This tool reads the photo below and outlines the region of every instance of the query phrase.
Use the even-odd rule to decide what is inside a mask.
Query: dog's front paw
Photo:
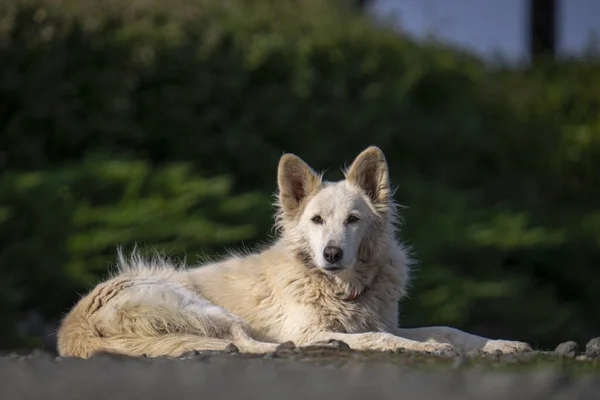
[[[485,353],[494,353],[499,352],[502,354],[509,354],[529,352],[533,350],[530,345],[523,342],[503,340],[489,340],[486,344],[481,350]]]
[[[431,353],[436,355],[447,356],[457,356],[459,353],[456,348],[454,348],[451,344],[443,343],[420,343],[414,347],[410,347],[406,350]]]

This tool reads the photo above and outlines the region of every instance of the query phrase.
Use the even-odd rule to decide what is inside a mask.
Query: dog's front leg
[[[397,328],[393,331],[397,335],[412,340],[421,342],[438,343],[447,343],[452,344],[455,348],[461,352],[469,352],[475,350],[480,350],[486,353],[492,353],[498,351],[503,354],[527,352],[531,351],[531,347],[526,343],[516,341],[500,340],[495,340],[475,335],[454,328],[439,326],[434,327],[428,327],[407,329]]]
[[[317,332],[298,342],[301,346],[307,346],[325,343],[331,340],[338,340],[346,343],[351,348],[357,350],[394,351],[401,350],[430,352],[438,354],[456,354],[456,350],[449,343],[426,343],[408,339],[394,335],[390,333],[380,332],[356,333],[322,332]]]

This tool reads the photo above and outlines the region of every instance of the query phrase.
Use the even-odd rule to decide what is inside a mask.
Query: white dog
[[[346,179],[338,182],[326,182],[296,155],[283,154],[278,167],[278,210],[276,223],[282,235],[270,247],[252,254],[234,255],[221,261],[189,269],[179,268],[162,259],[146,261],[135,255],[129,261],[120,256],[119,273],[100,284],[78,302],[64,319],[58,332],[58,349],[62,356],[88,357],[100,350],[130,355],[175,356],[191,350],[223,350],[232,343],[243,352],[266,352],[274,350],[279,343],[291,341],[300,346],[339,340],[358,350],[404,350],[434,352],[463,352],[478,349],[488,352],[514,353],[531,350],[527,343],[483,338],[448,327],[400,329],[397,321],[399,300],[406,294],[410,262],[403,247],[395,238],[396,207],[392,199],[386,159],[379,148],[369,147],[358,156],[346,172]]]

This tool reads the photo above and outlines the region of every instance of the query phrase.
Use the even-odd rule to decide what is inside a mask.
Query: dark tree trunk
[[[540,58],[554,57],[556,53],[556,28],[557,0],[529,0],[529,39],[530,55],[533,60]]]

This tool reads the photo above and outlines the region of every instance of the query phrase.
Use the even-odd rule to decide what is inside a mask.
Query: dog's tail
[[[274,351],[278,344],[257,341],[247,336],[243,336],[233,339],[226,339],[200,336],[189,334],[167,334],[156,336],[124,336],[102,337],[93,334],[89,331],[83,330],[71,330],[67,332],[62,332],[59,337],[58,346],[59,355],[63,357],[71,357],[88,358],[100,353],[112,353],[130,356],[165,357],[177,357],[191,351],[225,351],[231,346],[244,353],[257,353],[261,354]]]
[[[232,341],[225,339],[206,337],[196,335],[175,333],[152,336],[124,335],[105,337],[94,331],[84,320],[79,323],[71,323],[63,326],[58,336],[58,354],[63,357],[73,357],[88,358],[96,354],[105,352],[121,354],[135,357],[140,356],[157,357],[161,356],[176,357],[193,350],[225,350]]]
[[[165,357],[176,357],[191,351],[224,351],[232,344],[242,352],[255,353],[263,353],[274,351],[277,345],[273,343],[258,342],[248,335],[244,326],[235,324],[222,327],[229,332],[211,332],[202,324],[191,325],[194,321],[188,321],[183,318],[175,318],[180,322],[176,329],[172,329],[168,332],[162,331],[156,319],[139,317],[137,328],[147,325],[148,329],[135,329],[120,321],[120,332],[103,332],[87,316],[70,313],[62,323],[58,333],[58,351],[60,356],[88,358],[96,354],[104,352],[121,354],[130,356]],[[191,324],[186,326],[186,321]]]
[[[201,351],[208,350],[223,351],[231,344],[231,340],[198,336],[186,334],[168,334],[148,337],[136,336],[125,336],[101,337],[85,329],[72,329],[68,332],[62,332],[59,338],[58,347],[59,355],[64,357],[68,356],[84,358],[88,358],[100,353],[113,353],[131,356],[140,356],[157,357],[161,356],[176,357],[193,350]]]

